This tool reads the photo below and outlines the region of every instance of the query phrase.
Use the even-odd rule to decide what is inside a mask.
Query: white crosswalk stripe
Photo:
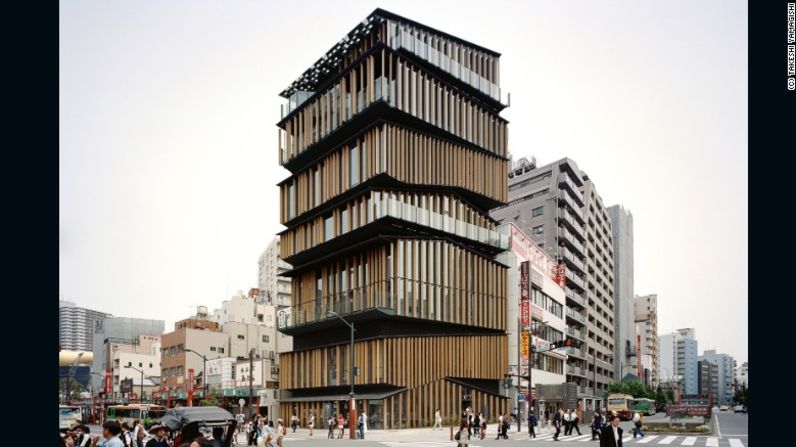
[[[642,444],[645,443],[649,443],[653,440],[657,438],[659,436],[653,435],[651,436],[649,436],[645,437],[637,442]]]
[[[672,443],[677,437],[678,436],[668,436],[658,442],[659,445],[667,445]]]
[[[697,437],[686,437],[681,444],[682,445],[690,446],[694,445],[697,440]]]
[[[589,435],[584,435],[578,436],[574,438],[568,438],[565,440],[572,441],[581,441],[585,439],[590,439],[591,437],[590,433]]]
[[[706,445],[706,447],[718,447],[719,445],[719,438],[711,437],[712,438],[707,438]]]
[[[743,444],[741,440],[736,438],[730,438],[729,441],[730,447],[743,447]]]
[[[632,442],[633,437],[630,434],[622,439],[623,443],[624,444],[630,442]]]

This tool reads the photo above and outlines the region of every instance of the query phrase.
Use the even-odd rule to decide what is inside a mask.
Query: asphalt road
[[[748,419],[748,415],[745,413],[733,413],[732,411],[716,412],[718,423],[718,431],[723,436],[736,436],[745,438],[749,436]]]

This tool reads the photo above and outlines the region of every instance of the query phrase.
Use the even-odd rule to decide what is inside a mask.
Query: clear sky
[[[634,214],[636,294],[658,293],[660,333],[694,326],[701,350],[714,348],[746,361],[748,331],[747,2],[719,0],[653,1],[348,1],[344,3],[319,1],[70,1],[60,1],[60,294],[79,305],[123,316],[164,319],[168,330],[202,304],[214,309],[236,291],[256,286],[257,259],[279,230],[277,182],[289,175],[277,162],[278,94],[377,6],[501,52],[501,91],[511,93],[511,107],[502,113],[509,120],[510,150],[515,158],[535,156],[541,165],[568,156],[591,176],[606,205],[621,203]]]

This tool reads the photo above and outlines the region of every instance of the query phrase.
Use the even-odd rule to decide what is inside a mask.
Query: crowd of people
[[[61,434],[59,445],[65,447],[175,447],[173,442],[168,437],[168,429],[161,425],[156,425],[146,431],[140,421],[134,421],[132,428],[127,422],[121,424],[116,421],[107,421],[102,426],[102,435],[90,433],[89,427],[85,425],[78,425],[71,430]],[[223,447],[225,439],[223,427],[215,427],[212,431],[212,437],[208,439],[205,435],[201,435],[182,443],[178,447]],[[143,440],[148,437],[150,438],[145,442]]]

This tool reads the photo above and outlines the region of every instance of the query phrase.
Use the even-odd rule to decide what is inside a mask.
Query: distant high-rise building
[[[76,303],[66,300],[59,300],[59,344],[61,349],[66,350],[84,352],[93,350],[93,338],[96,322],[101,321],[111,316],[111,314],[76,306]]]
[[[744,362],[740,365],[736,367],[736,382],[740,388],[742,384],[747,387],[749,386],[748,370],[748,362]]]
[[[637,346],[634,301],[634,264],[633,241],[633,215],[621,205],[615,205],[607,208],[608,214],[611,220],[614,260],[614,267],[613,271],[614,279],[613,297],[614,301],[614,363],[615,379],[620,382],[626,374],[633,374],[643,378],[644,373],[637,368],[642,362],[637,356]]]
[[[119,358],[120,353],[143,356],[156,356],[157,360],[152,362],[153,366],[149,367],[150,359],[141,358],[140,362],[147,365],[147,375],[159,377],[160,373],[159,361],[160,357],[160,337],[163,333],[165,328],[165,321],[159,320],[119,317],[109,317],[95,324],[93,338],[93,357],[91,382],[97,391],[107,391],[111,393],[119,391],[119,380],[126,376],[134,378],[134,383],[140,383],[140,376],[135,376],[134,370],[121,368],[131,359],[123,363],[126,358]]]
[[[713,399],[721,405],[728,405],[732,403],[735,390],[735,371],[733,367],[734,361],[733,357],[727,354],[721,354],[714,350],[706,350],[698,360],[705,360],[709,361],[717,366],[718,388],[718,396]]]
[[[697,395],[699,390],[698,377],[698,343],[695,337],[695,332],[693,328],[679,329],[673,333],[659,336],[660,368],[661,380],[682,379],[683,394],[690,395]]]
[[[703,395],[710,395],[717,404],[718,392],[718,366],[715,364],[707,360],[698,360],[698,394]]]
[[[586,349],[570,351],[567,361],[567,382],[578,384],[579,401],[583,407],[599,408],[608,386],[615,381],[614,363],[620,360],[614,358],[614,259],[611,224],[608,213],[589,176],[581,170],[573,160],[567,158],[539,167],[532,161],[522,158],[514,164],[508,175],[508,204],[492,209],[490,216],[502,223],[514,223],[551,257],[564,262],[566,267],[566,319],[567,329],[586,336]]]
[[[634,319],[637,333],[639,334],[641,359],[642,368],[649,369],[649,381],[648,385],[655,387],[659,384],[660,370],[660,361],[659,344],[657,326],[657,295],[653,294],[644,296],[636,296],[634,300]]]
[[[282,259],[280,253],[280,237],[278,236],[272,240],[259,258],[258,267],[258,287],[268,301],[280,307],[290,307],[291,285],[291,281],[289,277],[281,276],[281,274],[290,270],[291,266]]]

